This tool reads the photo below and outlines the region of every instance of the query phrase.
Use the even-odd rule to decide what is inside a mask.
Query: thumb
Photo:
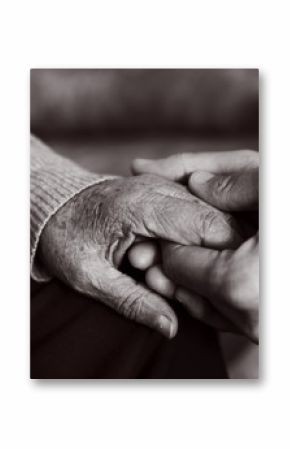
[[[108,265],[105,270],[105,274],[102,279],[98,278],[91,282],[93,288],[90,292],[90,296],[94,296],[113,309],[117,312],[131,320],[135,321],[151,328],[159,332],[167,338],[172,338],[176,335],[178,326],[177,318],[172,308],[168,305],[166,301],[158,295],[152,292],[128,276],[120,272],[113,267]]]
[[[243,211],[258,210],[259,191],[259,179],[258,169],[250,170],[251,171],[228,174],[215,174],[203,171],[196,171],[189,177],[188,186],[191,192],[203,200],[220,209],[227,211]]]
[[[207,298],[211,300],[216,298],[219,294],[219,292],[223,292],[223,286],[226,272],[228,271],[229,262],[224,255],[227,254],[229,255],[233,252],[229,250],[226,253],[212,249],[196,246],[185,246],[164,242],[162,245],[162,263],[165,274],[176,284]]]

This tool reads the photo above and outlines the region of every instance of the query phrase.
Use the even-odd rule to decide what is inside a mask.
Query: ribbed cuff
[[[39,281],[46,281],[51,279],[39,265],[35,257],[40,237],[43,230],[46,224],[49,220],[66,202],[85,189],[93,185],[109,179],[114,179],[114,176],[93,174],[81,168],[72,162],[56,154],[36,138],[31,137],[31,155],[30,204],[31,208],[30,212],[31,238],[31,275],[34,280]]]

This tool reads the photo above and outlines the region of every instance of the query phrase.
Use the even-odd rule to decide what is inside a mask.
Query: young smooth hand
[[[253,233],[253,226],[249,226],[252,230],[252,236],[234,250],[216,250],[193,245],[189,246],[177,245],[168,242],[161,244],[162,258],[158,252],[157,246],[146,242],[140,243],[131,249],[129,257],[133,266],[146,270],[147,285],[164,296],[177,299],[186,307],[193,316],[221,329],[241,332],[258,343],[259,262],[259,243],[258,233]],[[159,173],[171,179],[187,181],[189,190],[195,195],[220,209],[236,213],[245,212],[252,218],[258,211],[258,170],[259,162],[257,153],[246,150],[222,153],[210,153],[179,155],[158,161],[135,161],[133,167],[136,173],[149,172]]]

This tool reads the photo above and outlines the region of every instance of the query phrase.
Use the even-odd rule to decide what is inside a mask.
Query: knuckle
[[[218,176],[216,180],[216,184],[214,192],[218,195],[222,195],[224,199],[227,199],[228,195],[229,196],[233,186],[232,179],[232,177],[230,176]]]
[[[138,292],[137,289],[133,289],[121,288],[121,295],[122,299],[120,301],[118,305],[118,312],[132,320],[136,320],[140,315],[144,298],[143,299],[143,295]]]

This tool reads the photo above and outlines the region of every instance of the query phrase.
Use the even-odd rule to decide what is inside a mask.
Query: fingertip
[[[157,324],[157,328],[159,332],[167,338],[171,339],[175,337],[177,333],[178,329],[178,323],[177,319],[175,315],[172,315],[169,319],[169,317],[165,315],[161,315],[158,319]]]
[[[201,226],[203,235],[202,240],[202,246],[220,250],[225,249],[236,249],[243,241],[242,233],[238,224],[234,218],[229,214],[222,212],[217,211],[208,215],[203,221]]]
[[[148,286],[153,290],[163,296],[169,298],[173,298],[175,291],[175,285],[164,273],[162,269],[159,265],[155,265],[147,270],[145,278]]]
[[[175,315],[174,315],[173,319],[171,321],[170,330],[170,334],[169,338],[171,339],[175,337],[178,331],[178,321]]]
[[[206,171],[194,171],[190,176],[188,180],[188,187],[191,192],[195,194],[196,194],[202,198],[205,190],[205,188],[208,182],[213,179],[214,175],[214,174],[211,173]]]
[[[194,184],[204,184],[206,183],[214,177],[214,174],[211,173],[207,171],[197,170],[192,173],[190,177],[190,182]]]
[[[138,158],[132,161],[131,168],[133,174],[139,174],[146,173],[146,169],[149,167],[150,167],[152,161],[150,159],[146,159]]]
[[[137,269],[144,271],[150,267],[157,262],[158,258],[158,254],[159,252],[157,244],[154,242],[142,242],[134,244],[130,249],[128,253],[128,258],[132,266]]]

